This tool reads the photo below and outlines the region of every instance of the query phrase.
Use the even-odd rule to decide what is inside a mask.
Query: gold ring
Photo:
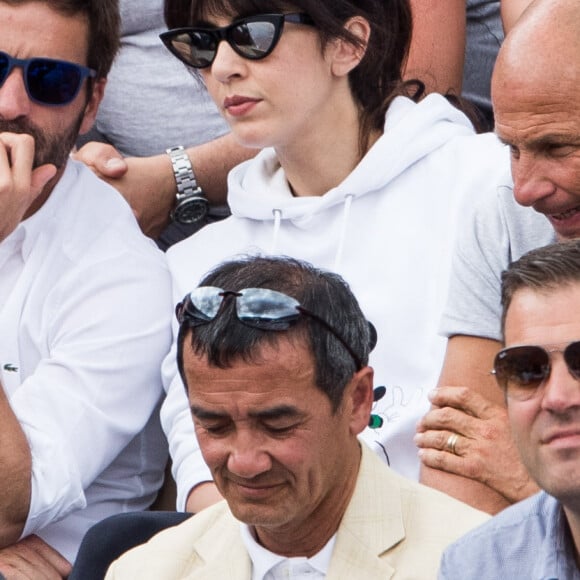
[[[452,433],[447,440],[446,445],[446,449],[450,452],[457,455],[456,449],[456,445],[459,438],[458,434],[456,433]]]

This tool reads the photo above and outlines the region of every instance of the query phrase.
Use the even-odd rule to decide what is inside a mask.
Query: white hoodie
[[[413,442],[416,423],[428,408],[427,393],[436,386],[446,342],[436,334],[446,294],[454,236],[462,205],[469,197],[493,194],[499,185],[509,185],[509,154],[493,134],[475,136],[467,118],[439,95],[431,95],[418,104],[400,96],[393,102],[386,116],[384,133],[346,180],[322,196],[294,198],[273,149],[265,149],[254,159],[239,165],[230,172],[228,200],[233,217],[209,226],[168,250],[168,259],[174,282],[174,297],[176,302],[197,285],[204,274],[226,259],[253,253],[288,255],[340,273],[350,285],[368,319],[377,327],[378,341],[369,363],[375,370],[375,386],[386,386],[386,395],[375,404],[374,412],[384,420],[381,429],[366,429],[361,437],[398,472],[416,480],[418,476],[417,450]],[[183,509],[187,493],[197,483],[211,478],[197,447],[185,391],[175,368],[175,344],[164,365],[164,380],[168,392],[161,418],[169,440],[179,492],[177,509]]]

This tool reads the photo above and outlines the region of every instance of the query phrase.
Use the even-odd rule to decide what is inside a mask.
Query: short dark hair
[[[120,45],[120,17],[118,0],[44,0],[45,4],[55,11],[64,15],[75,16],[81,14],[87,18],[89,30],[87,62],[87,66],[97,71],[97,78],[105,78],[108,74]],[[14,5],[23,5],[34,0],[0,0],[3,4]]]
[[[317,387],[329,397],[335,411],[340,405],[345,387],[357,369],[356,363],[341,342],[319,322],[308,316],[302,316],[285,332],[252,328],[240,322],[235,313],[233,301],[227,301],[218,316],[212,322],[192,328],[186,323],[181,324],[177,342],[177,359],[179,371],[186,386],[183,364],[183,352],[186,336],[191,335],[191,347],[196,354],[207,358],[208,364],[222,368],[229,368],[237,359],[249,362],[257,361],[264,344],[277,344],[280,339],[305,340],[310,347],[314,360]],[[367,365],[371,344],[371,333],[369,325],[348,285],[339,275],[318,269],[307,263],[287,257],[268,257],[254,256],[226,262],[218,266],[201,281],[200,286],[216,286],[225,290],[238,291],[247,288],[266,288],[287,294],[300,302],[301,306],[322,318],[338,331],[355,352],[363,366]]]
[[[502,285],[501,294],[502,314],[501,327],[504,334],[506,315],[515,293],[520,290],[525,288],[538,291],[548,291],[571,285],[580,282],[580,239],[552,244],[532,250],[510,265],[502,274]]]
[[[412,31],[412,18],[409,0],[294,0],[290,2],[279,0],[165,0],[165,19],[169,29],[193,25],[209,15],[225,15],[234,17],[263,13],[275,13],[291,11],[304,12],[312,18],[319,33],[322,46],[336,38],[341,38],[356,45],[360,44],[360,40],[346,30],[343,25],[353,16],[362,16],[370,23],[371,31],[365,55],[357,67],[350,72],[349,80],[352,93],[360,109],[361,121],[361,142],[365,141],[372,130],[383,130],[386,111],[395,96],[410,93],[417,98],[423,93],[423,84],[415,81],[407,83],[402,82],[402,72],[408,56]]]

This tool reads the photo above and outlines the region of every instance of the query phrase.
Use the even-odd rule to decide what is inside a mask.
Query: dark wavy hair
[[[362,151],[366,150],[369,134],[374,130],[383,130],[386,111],[395,96],[404,94],[417,100],[423,95],[424,87],[420,81],[402,81],[402,72],[408,56],[412,31],[412,16],[408,0],[295,0],[290,3],[279,0],[165,0],[165,19],[169,28],[189,26],[206,19],[208,15],[236,18],[253,14],[286,12],[293,11],[307,13],[313,20],[320,36],[322,48],[331,40],[341,38],[358,46],[362,41],[344,28],[344,24],[353,16],[362,16],[370,23],[371,31],[365,54],[359,65],[352,70],[349,77],[351,91],[360,110],[361,130],[360,140]]]

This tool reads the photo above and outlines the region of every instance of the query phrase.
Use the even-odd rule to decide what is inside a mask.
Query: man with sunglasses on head
[[[491,83],[497,134],[510,148],[513,188],[500,188],[491,196],[482,191],[472,211],[465,215],[456,244],[448,300],[441,327],[442,333],[449,337],[445,359],[438,387],[431,395],[432,409],[421,421],[416,439],[424,466],[422,481],[484,510],[494,513],[536,492],[537,487],[521,463],[509,433],[504,401],[489,371],[501,340],[500,276],[509,263],[530,250],[555,242],[580,237],[580,22],[580,3],[575,0],[535,0],[507,36],[500,50]]]
[[[166,456],[156,411],[162,394],[159,366],[170,344],[171,292],[163,255],[141,234],[130,208],[118,193],[93,175],[83,164],[68,159],[78,134],[89,129],[93,121],[119,41],[119,18],[117,0],[0,0],[0,417],[0,571],[7,579],[66,577],[84,532],[94,523],[113,513],[147,509],[161,484]]]
[[[502,277],[502,295],[504,348],[494,358],[494,374],[505,398],[510,427],[521,458],[528,472],[543,491],[507,509],[479,528],[469,533],[446,551],[442,560],[440,580],[456,580],[510,578],[543,578],[572,580],[580,578],[580,312],[580,240],[547,246],[530,252],[511,265]]]
[[[485,515],[441,493],[405,479],[391,471],[358,437],[370,420],[373,401],[373,371],[367,360],[376,338],[351,291],[341,277],[289,258],[252,257],[220,264],[178,305],[178,365],[186,387],[200,450],[225,501],[210,507],[177,526],[161,532],[146,544],[131,551],[112,564],[106,579],[198,579],[259,580],[274,578],[434,578],[442,549],[461,533],[486,519]]]

